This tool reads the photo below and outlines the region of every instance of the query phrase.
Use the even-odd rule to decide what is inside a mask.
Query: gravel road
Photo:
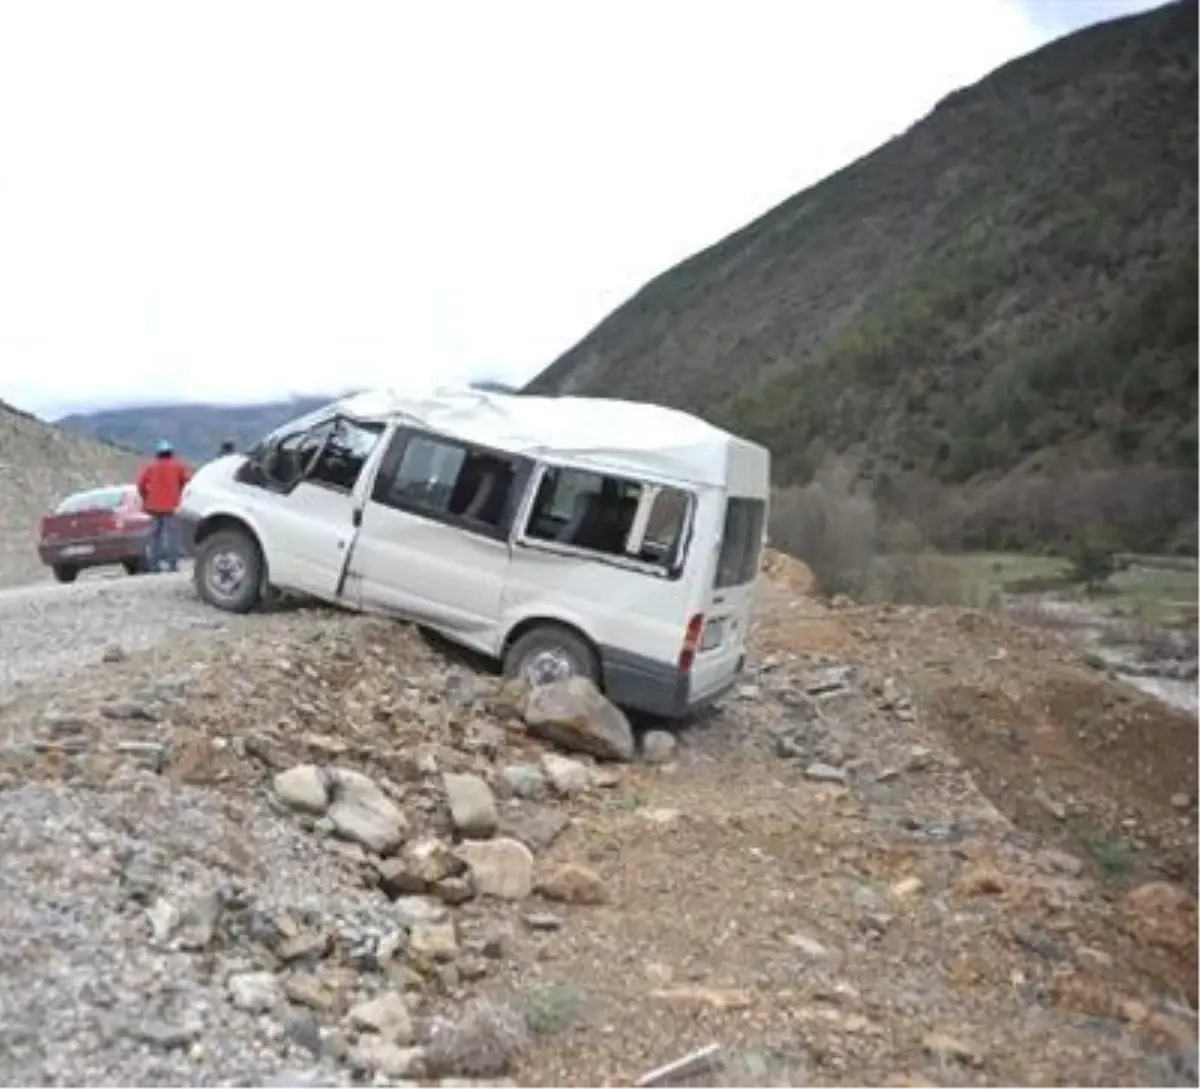
[[[42,584],[0,591],[0,692],[33,678],[74,673],[100,661],[107,646],[118,642],[125,650],[145,649],[158,644],[178,632],[202,628],[223,629],[234,619],[200,602],[193,591],[189,571],[135,578],[89,580],[69,585]]]

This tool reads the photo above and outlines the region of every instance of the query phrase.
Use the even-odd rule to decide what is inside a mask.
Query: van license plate
[[[64,547],[60,553],[64,558],[69,557],[77,557],[94,554],[95,546],[91,544],[81,544]]]

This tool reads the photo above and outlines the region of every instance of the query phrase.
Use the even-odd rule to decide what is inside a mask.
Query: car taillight
[[[703,614],[697,613],[691,618],[687,626],[678,662],[679,669],[684,672],[690,671],[696,654],[700,648],[704,628],[705,618]]]

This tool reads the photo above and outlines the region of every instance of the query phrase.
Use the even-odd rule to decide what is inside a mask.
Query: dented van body
[[[597,398],[543,398],[465,390],[414,398],[376,390],[343,399],[275,430],[245,456],[224,457],[199,469],[184,495],[180,516],[191,531],[196,589],[205,601],[232,612],[253,609],[269,587],[308,595],[349,608],[414,621],[499,662],[506,673],[538,684],[574,675],[589,675],[616,704],[669,719],[680,717],[726,692],[742,670],[768,510],[769,454],[764,448],[681,412],[645,404]]]

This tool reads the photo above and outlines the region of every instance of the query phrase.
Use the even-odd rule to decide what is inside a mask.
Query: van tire
[[[263,558],[257,542],[247,532],[237,529],[222,529],[204,539],[197,548],[193,571],[194,586],[200,599],[222,610],[237,613],[248,613],[260,603],[263,568]]]
[[[78,574],[78,568],[72,565],[62,564],[57,564],[52,567],[53,574],[56,580],[61,583],[70,583],[74,582]]]
[[[584,676],[599,688],[601,682],[599,661],[590,643],[582,636],[564,625],[547,622],[533,627],[525,632],[508,647],[503,658],[503,674],[509,678],[524,677],[534,684],[565,679],[569,676]],[[539,681],[526,677],[526,670],[537,667],[535,663],[540,655],[546,667],[556,664],[563,673],[557,676],[541,673],[547,679]]]

